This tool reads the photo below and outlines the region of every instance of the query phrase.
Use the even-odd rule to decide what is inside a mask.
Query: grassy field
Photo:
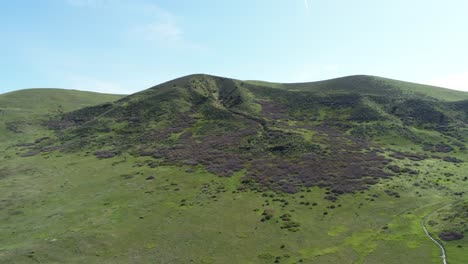
[[[5,263],[61,263],[66,262],[93,263],[273,263],[278,259],[280,263],[399,263],[409,260],[413,263],[439,263],[439,250],[423,233],[421,223],[424,216],[441,205],[453,201],[444,191],[426,190],[413,186],[422,176],[410,179],[402,177],[382,182],[368,191],[352,195],[344,195],[335,203],[323,199],[324,189],[314,188],[295,194],[258,193],[249,191],[238,192],[240,174],[230,178],[220,178],[201,169],[191,172],[183,167],[160,166],[153,168],[146,166],[145,159],[126,156],[101,161],[82,153],[71,155],[48,155],[2,161],[0,186],[2,190],[1,209],[0,262]],[[468,241],[465,239],[446,243],[450,263],[464,263]],[[292,220],[300,224],[297,233],[283,228],[283,214],[289,214]],[[454,178],[453,182],[440,181],[451,190],[464,190],[467,186]],[[389,196],[383,191],[389,187],[401,193],[399,198]],[[272,211],[272,219],[262,222],[262,214],[265,210]],[[421,164],[422,170],[430,170],[430,164]],[[274,198],[287,200],[286,207]],[[455,170],[467,170],[463,168],[449,168]],[[147,180],[147,176],[154,176],[153,180]]]

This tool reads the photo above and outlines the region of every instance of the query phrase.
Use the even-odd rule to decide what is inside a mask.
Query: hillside
[[[4,119],[10,121],[17,106],[30,105],[21,112],[41,113],[43,122],[34,123],[41,128],[34,132],[21,130],[30,140],[17,145],[13,139],[0,158],[0,189],[5,195],[0,208],[6,214],[1,218],[0,241],[0,260],[12,263],[44,262],[179,263],[438,263],[439,248],[425,236],[421,224],[423,217],[450,203],[465,203],[468,126],[468,93],[370,76],[353,76],[312,83],[284,84],[240,80],[200,74],[182,77],[125,97],[91,95],[89,100],[80,94],[59,96],[33,101],[22,94],[0,95],[0,106],[5,106]],[[446,214],[456,215],[456,226],[433,212],[434,221],[431,231],[443,238],[443,231],[467,232],[461,205]],[[451,263],[460,263],[468,257],[463,249],[468,247],[467,235],[444,243]]]

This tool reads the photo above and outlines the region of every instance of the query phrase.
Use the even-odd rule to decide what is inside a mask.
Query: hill
[[[370,95],[383,95],[391,97],[415,97],[448,101],[453,101],[468,100],[468,93],[461,91],[452,90],[444,88],[407,82],[385,78],[375,76],[357,75],[315,82],[299,83],[271,83],[259,81],[247,81],[248,83],[256,85],[292,90],[302,90],[313,91],[317,93],[343,92],[346,93],[353,92]]]
[[[53,111],[60,111],[65,112],[72,111],[77,109],[102,103],[114,101],[125,96],[123,95],[119,95],[98,93],[74,90],[38,88],[37,88],[35,89],[25,89],[2,94],[0,94],[0,104],[2,108],[17,109],[24,111],[29,110],[38,113],[45,113]]]
[[[2,154],[0,188],[5,194],[0,207],[6,214],[0,221],[5,228],[0,231],[0,260],[12,263],[42,262],[143,263],[151,262],[194,263],[400,263],[430,263],[436,261],[439,248],[426,237],[420,223],[430,213],[436,220],[445,217],[431,213],[449,203],[463,203],[468,182],[465,175],[466,170],[468,129],[468,93],[368,76],[352,76],[314,83],[282,84],[241,80],[198,74],[183,77],[119,99],[86,107],[48,113],[40,131],[21,144],[11,144]],[[444,243],[451,263],[464,263],[468,241],[465,236]],[[444,238],[442,229],[465,233],[464,214],[457,213],[465,207],[458,206],[453,209],[458,224],[435,220],[431,232]]]
[[[245,179],[271,189],[297,193],[301,186],[314,186],[331,187],[334,194],[359,190],[383,177],[389,176],[384,167],[391,161],[380,155],[386,151],[373,140],[383,136],[392,136],[409,140],[421,149],[440,148],[455,149],[457,144],[462,146],[467,130],[459,123],[467,123],[463,108],[457,108],[453,103],[440,100],[419,92],[409,92],[408,85],[398,89],[389,85],[373,85],[374,77],[351,77],[325,82],[299,85],[294,84],[272,88],[230,79],[204,75],[195,75],[178,79],[122,99],[117,102],[83,109],[66,114],[59,120],[52,121],[48,124],[62,133],[58,143],[45,141],[37,145],[35,152],[44,148],[64,146],[64,151],[93,150],[99,158],[109,158],[129,151],[134,155],[152,156],[173,164],[203,165],[208,171],[225,177],[245,169],[249,170]],[[425,136],[428,131],[449,137],[442,142],[433,142]],[[429,94],[438,94],[436,88],[431,88]],[[414,84],[411,91],[416,91],[418,87]]]
[[[0,138],[5,139],[12,139],[21,134],[24,136],[32,136],[34,130],[43,129],[39,124],[54,115],[101,103],[114,101],[124,96],[118,95],[104,94],[72,90],[56,89],[27,89],[1,94],[0,95]]]

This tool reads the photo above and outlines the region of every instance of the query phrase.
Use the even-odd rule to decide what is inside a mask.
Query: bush
[[[464,234],[459,232],[451,231],[444,231],[439,234],[439,238],[445,241],[450,241],[463,239],[464,238]]]

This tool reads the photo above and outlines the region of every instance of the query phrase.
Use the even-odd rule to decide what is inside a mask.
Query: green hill
[[[283,85],[273,88],[230,79],[204,75],[193,75],[169,82],[125,98],[117,102],[79,110],[66,114],[59,120],[51,121],[50,126],[62,131],[62,136],[59,140],[65,151],[92,150],[102,157],[111,157],[125,152],[162,158],[172,164],[188,163],[204,165],[207,170],[221,176],[229,176],[244,169],[248,170],[246,177],[262,187],[294,193],[303,186],[315,186],[330,187],[335,194],[365,189],[368,183],[377,182],[378,178],[389,176],[383,168],[390,161],[378,153],[384,151],[373,140],[385,136],[393,136],[395,140],[407,139],[420,148],[429,148],[437,143],[427,139],[425,133],[429,132],[450,137],[441,143],[451,149],[465,139],[467,130],[458,124],[466,122],[465,114],[448,102],[438,100],[421,93],[409,92],[409,85],[401,87],[381,84],[380,80],[374,85],[374,78],[362,76],[339,79],[320,83]],[[52,145],[58,142],[42,142],[36,150]],[[268,167],[272,172],[265,176]],[[430,94],[436,94],[434,87]]]
[[[27,89],[1,94],[0,95],[0,105],[2,108],[17,109],[24,111],[29,110],[38,113],[46,113],[52,111],[64,111],[62,112],[72,111],[77,109],[102,103],[114,101],[125,96],[123,95],[106,94],[74,90],[54,89],[49,89],[43,88],[41,89]]]
[[[391,97],[410,97],[432,99],[451,101],[468,100],[468,93],[444,88],[396,80],[374,76],[361,75],[357,75],[315,82],[301,83],[271,83],[259,81],[247,81],[248,83],[263,86],[291,90],[298,90],[313,91],[317,93],[347,93],[352,92],[370,95],[383,95]]]
[[[466,232],[466,215],[461,213],[467,187],[468,93],[368,76],[353,76],[312,83],[286,84],[237,80],[209,75],[197,74],[176,79],[125,97],[89,102],[88,107],[78,107],[78,100],[58,98],[55,105],[62,105],[66,101],[77,103],[65,109],[33,107],[45,114],[35,133],[24,130],[21,144],[11,143],[0,155],[0,189],[5,197],[0,202],[0,262],[13,263],[83,263],[403,263],[439,263],[440,249],[424,234],[422,221],[428,214],[433,217],[432,233],[443,238],[445,230],[460,233]],[[468,238],[466,234],[454,240],[443,241],[450,263],[462,263],[467,257]],[[18,95],[16,102],[9,105],[10,110],[30,99]],[[457,205],[444,215],[438,209],[453,203]],[[444,220],[447,216],[456,219],[456,223]]]
[[[12,140],[19,136],[24,136],[31,138],[30,136],[35,136],[34,131],[43,129],[39,124],[54,115],[101,103],[114,101],[123,97],[123,95],[101,94],[97,93],[72,90],[56,89],[27,89],[1,94],[0,95],[0,137],[2,140]]]

